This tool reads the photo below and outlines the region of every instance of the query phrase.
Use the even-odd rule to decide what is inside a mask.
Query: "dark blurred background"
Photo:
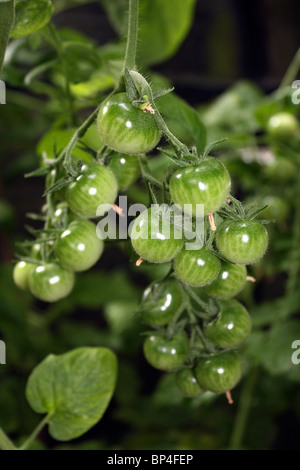
[[[201,102],[218,94],[237,79],[247,78],[255,81],[268,91],[277,87],[289,64],[298,49],[300,36],[298,20],[300,11],[300,3],[296,0],[254,0],[250,2],[244,2],[237,0],[197,0],[193,25],[187,37],[174,57],[161,65],[153,68],[169,77],[175,83],[177,92],[195,102]],[[117,38],[113,29],[109,24],[105,13],[97,1],[93,4],[78,7],[58,15],[55,21],[58,26],[73,26],[102,44]]]

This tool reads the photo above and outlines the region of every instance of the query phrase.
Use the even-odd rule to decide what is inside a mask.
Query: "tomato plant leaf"
[[[185,102],[185,101],[174,94],[169,94],[157,99],[156,103],[160,112],[163,116],[179,123],[190,136],[196,146],[199,153],[202,153],[206,144],[206,130],[197,112]]]
[[[100,420],[108,405],[112,396],[115,386],[117,371],[117,361],[115,355],[109,350],[105,348],[88,348],[79,348],[58,356],[50,355],[34,369],[28,380],[26,391],[26,397],[31,407],[38,413],[47,413],[49,417],[49,431],[52,437],[58,440],[65,441],[73,439],[80,436],[87,431]]]
[[[196,0],[163,0],[140,0],[139,35],[138,58],[138,63],[149,64],[156,64],[164,61],[175,53],[185,38],[190,28],[192,22]],[[127,0],[101,0],[101,1],[109,16],[111,23],[118,33],[123,37],[126,32],[128,5]]]
[[[24,2],[20,2],[16,5],[16,9],[15,11],[16,15],[15,22],[14,26],[12,30],[11,37],[16,38],[26,36],[35,32],[39,30],[45,26],[50,20],[53,12],[53,6],[51,0],[39,0],[38,2],[35,0],[27,0]]]

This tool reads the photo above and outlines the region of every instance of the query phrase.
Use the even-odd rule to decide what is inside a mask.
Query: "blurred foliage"
[[[237,406],[229,407],[224,397],[208,393],[198,399],[185,399],[178,391],[172,374],[164,375],[147,365],[141,353],[143,324],[137,312],[142,292],[149,282],[164,277],[170,266],[148,265],[134,267],[134,256],[127,242],[119,244],[109,243],[99,265],[91,271],[78,276],[76,286],[71,296],[50,307],[36,301],[28,294],[20,291],[13,285],[11,259],[14,242],[23,235],[24,214],[42,205],[40,182],[25,183],[20,175],[39,166],[43,150],[51,159],[54,143],[59,149],[72,134],[73,130],[112,88],[122,65],[124,45],[122,40],[100,46],[83,34],[68,27],[58,30],[58,39],[46,25],[29,36],[11,40],[7,50],[3,78],[9,86],[8,105],[1,107],[0,122],[1,135],[0,232],[2,263],[0,267],[0,336],[7,344],[7,366],[0,366],[0,416],[3,429],[21,441],[36,426],[37,418],[25,401],[25,384],[32,369],[50,353],[61,354],[76,347],[109,347],[118,355],[119,371],[116,392],[105,418],[82,438],[62,446],[43,433],[31,448],[84,449],[264,449],[272,448],[285,431],[280,426],[282,416],[292,416],[290,426],[299,424],[300,414],[299,367],[291,362],[291,341],[300,338],[299,316],[300,298],[300,133],[284,144],[273,139],[267,133],[267,122],[272,115],[282,110],[297,114],[298,108],[292,104],[289,88],[267,95],[254,84],[244,81],[237,82],[212,102],[199,105],[194,112],[180,97],[168,96],[159,100],[171,127],[185,143],[197,145],[206,132],[208,142],[226,138],[213,152],[224,162],[232,175],[235,195],[259,206],[271,200],[271,207],[261,217],[276,221],[269,225],[270,245],[267,256],[249,269],[258,281],[254,284],[249,283],[238,298],[249,307],[253,320],[253,331],[243,348],[244,378],[233,394]],[[191,27],[195,2],[165,0],[162,12],[158,1],[142,0],[140,60],[145,67],[161,62],[174,54]],[[124,1],[101,0],[112,23],[122,37],[125,22]],[[171,162],[158,152],[150,160],[151,169],[158,178],[167,172]],[[148,192],[140,181],[128,190],[130,201],[148,203]],[[89,1],[54,0],[55,13]],[[166,83],[165,78],[152,73],[152,83]],[[86,141],[94,150],[95,136],[89,135]],[[285,447],[296,447],[296,439],[287,444],[283,438]]]

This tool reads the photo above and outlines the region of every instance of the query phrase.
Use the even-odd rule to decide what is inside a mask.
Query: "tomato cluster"
[[[45,262],[42,258],[42,250],[41,245],[37,244],[33,245],[31,252],[31,256],[35,262],[20,261],[15,265],[13,274],[16,285],[23,290],[30,290],[33,295],[39,299],[46,302],[55,302],[69,295],[74,286],[75,280],[75,272],[85,271],[90,268],[98,261],[102,254],[104,246],[103,241],[99,239],[96,233],[96,227],[92,222],[82,218],[78,218],[74,215],[75,219],[68,224],[65,230],[61,231],[55,242],[51,242],[51,255]]]
[[[265,254],[268,244],[268,234],[263,224],[255,219],[256,213],[246,213],[240,202],[230,196],[231,181],[229,174],[223,163],[214,158],[206,156],[198,158],[198,162],[186,163],[173,173],[169,181],[170,200],[184,216],[189,216],[196,222],[201,214],[210,225],[204,226],[205,238],[192,250],[187,243],[185,235],[172,218],[166,218],[166,210],[160,209],[155,205],[143,212],[135,219],[131,235],[132,247],[140,258],[139,263],[144,260],[154,263],[172,262],[173,272],[167,280],[150,286],[144,294],[141,306],[141,314],[144,321],[156,330],[146,338],[144,345],[144,353],[147,360],[151,365],[159,370],[176,371],[176,384],[185,396],[190,397],[200,396],[207,390],[217,393],[229,392],[238,382],[241,376],[241,362],[235,351],[247,338],[251,330],[251,318],[245,307],[233,298],[244,288],[247,278],[246,265],[255,263]],[[197,311],[193,302],[201,305],[202,311]],[[210,302],[202,299],[203,295],[212,298]],[[213,216],[218,213],[217,228]],[[195,289],[201,288],[200,299]],[[203,211],[199,212],[198,205],[202,205]]]
[[[159,141],[161,134],[152,115],[145,113],[131,104],[128,99],[126,93],[119,93],[111,97],[104,102],[98,114],[97,125],[100,137],[114,152],[108,153],[105,164],[94,160],[90,154],[75,148],[72,154],[73,165],[77,165],[77,172],[63,189],[57,188],[52,205],[56,204],[56,210],[47,206],[48,215],[45,233],[51,231],[56,232],[56,239],[47,242],[43,239],[34,244],[28,257],[15,265],[13,275],[16,285],[23,290],[28,290],[39,299],[46,302],[55,302],[67,296],[73,288],[75,280],[74,273],[90,269],[101,257],[104,247],[104,243],[96,230],[95,224],[89,220],[102,215],[109,207],[113,206],[119,190],[124,192],[140,176],[140,165],[138,155],[151,150]],[[97,153],[104,144],[95,133],[96,126],[92,125],[82,140],[85,145]],[[72,136],[73,131],[57,131],[56,144],[66,146]],[[51,169],[47,177],[47,182],[66,173],[61,167]],[[45,135],[39,147],[44,149],[49,139]],[[51,143],[55,136],[51,135]]]
[[[245,341],[251,330],[251,319],[245,307],[233,298],[243,289],[247,276],[246,265],[257,262],[265,253],[268,243],[268,235],[263,223],[254,220],[256,213],[245,213],[242,205],[230,195],[231,187],[230,175],[222,162],[208,155],[208,151],[199,156],[182,145],[182,154],[173,156],[179,167],[158,187],[163,187],[164,197],[170,203],[162,207],[155,204],[143,212],[134,220],[130,236],[133,249],[140,258],[138,262],[163,263],[172,262],[172,270],[165,280],[153,283],[145,290],[140,310],[143,321],[154,329],[144,342],[144,355],[151,365],[161,371],[175,371],[176,384],[186,397],[200,396],[207,390],[217,393],[227,392],[233,388],[241,377],[241,362],[234,350]],[[77,152],[61,167],[51,169],[47,176],[49,194],[55,194],[47,199],[45,229],[40,240],[33,244],[30,256],[16,264],[14,271],[14,282],[22,289],[28,289],[39,299],[46,302],[55,302],[65,297],[72,291],[75,281],[75,273],[90,269],[102,255],[104,244],[96,232],[96,226],[90,219],[102,216],[107,209],[113,206],[119,190],[124,192],[140,175],[141,155],[152,150],[158,143],[163,133],[153,109],[144,96],[132,102],[124,92],[110,95],[99,109],[96,125],[83,142],[89,149],[88,158],[78,159]],[[193,224],[201,219],[204,226],[204,239],[196,239],[196,249],[189,246],[184,232],[172,215],[171,204],[182,216],[190,218]],[[148,182],[151,198],[155,201],[151,178]],[[55,181],[58,174],[66,184],[60,185]],[[50,240],[42,238],[50,233],[56,235]],[[95,140],[96,127],[100,138],[98,144]],[[282,117],[286,132],[287,120]],[[49,180],[54,184],[49,191]]]

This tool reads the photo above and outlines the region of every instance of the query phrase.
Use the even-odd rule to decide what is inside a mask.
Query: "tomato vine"
[[[74,287],[76,272],[89,270],[100,258],[105,247],[93,221],[103,215],[98,212],[99,205],[107,205],[118,211],[115,201],[119,190],[125,191],[141,175],[153,204],[134,220],[131,235],[132,248],[138,257],[137,266],[143,262],[158,263],[172,262],[172,269],[164,279],[157,280],[146,289],[139,310],[140,316],[147,326],[144,353],[146,360],[158,370],[176,373],[176,382],[183,395],[190,397],[200,396],[206,392],[227,393],[228,401],[232,403],[230,392],[241,379],[242,365],[236,350],[247,338],[251,329],[251,318],[244,306],[233,299],[245,286],[247,279],[246,265],[257,262],[267,251],[268,233],[264,226],[266,221],[254,220],[265,208],[249,210],[231,194],[231,178],[225,165],[212,154],[217,141],[203,146],[202,152],[195,146],[188,146],[172,133],[164,118],[164,107],[156,100],[174,91],[170,89],[155,91],[150,82],[136,68],[139,0],[129,0],[129,14],[127,42],[122,70],[113,90],[92,112],[76,130],[66,146],[57,149],[54,144],[53,159],[44,152],[41,166],[26,177],[45,177],[45,204],[41,214],[32,215],[32,219],[43,221],[42,229],[29,228],[32,238],[19,245],[21,253],[14,270],[14,279],[18,287],[29,290],[36,298],[45,302],[55,302],[69,295]],[[169,173],[161,181],[151,173],[147,153],[157,150],[159,144],[170,161]],[[54,49],[64,72],[66,68],[60,37],[52,24],[48,24],[43,33]],[[189,237],[178,227],[175,214],[167,212],[173,206],[178,210],[182,219],[189,218],[197,249],[188,249]],[[69,81],[65,72],[64,95],[68,109],[69,126],[73,127],[77,119]],[[51,412],[40,405],[35,407],[36,411],[46,413],[46,417],[21,448],[27,448],[46,423],[57,424]],[[99,145],[96,150],[84,142],[85,135],[96,122],[99,135]],[[0,446],[11,449],[13,445],[0,428]],[[84,157],[74,159],[74,150],[83,150]],[[122,169],[122,159],[130,165],[127,175]],[[199,236],[196,229],[200,219],[204,235]],[[202,217],[198,217],[197,205],[205,206]],[[29,401],[33,402],[34,391],[28,390]],[[53,435],[61,438],[60,431],[56,428]],[[57,359],[58,364],[67,358]],[[112,395],[107,393],[107,403]],[[101,418],[102,409],[96,413]],[[90,425],[96,421],[90,417]]]

